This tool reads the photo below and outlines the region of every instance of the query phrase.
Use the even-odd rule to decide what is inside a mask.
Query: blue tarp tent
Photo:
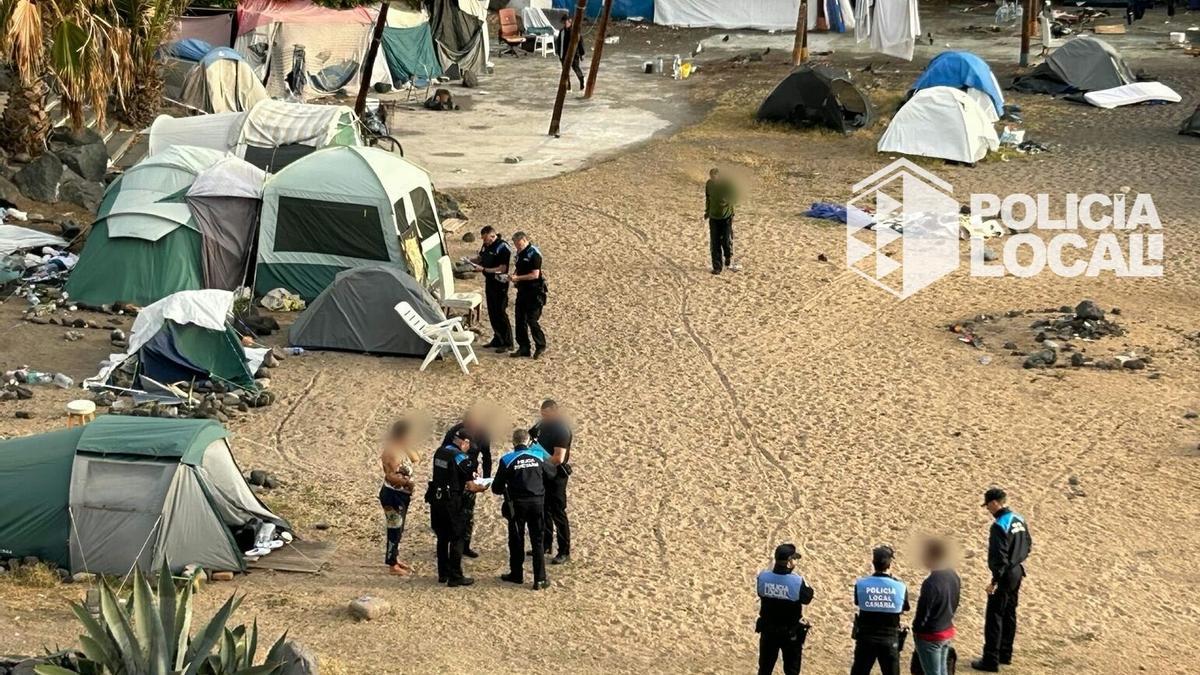
[[[181,59],[191,61],[198,61],[212,50],[213,46],[206,41],[196,38],[189,38],[173,42],[165,48],[168,55]]]
[[[654,0],[614,0],[611,15],[613,19],[639,18],[647,22],[652,22],[654,15]],[[603,0],[588,0],[586,8],[586,17],[591,18],[598,17],[604,5]],[[574,0],[554,0],[553,5],[554,9],[561,9],[573,13],[575,6]]]
[[[217,47],[208,52],[199,60],[204,66],[208,66],[218,60],[225,59],[239,61],[243,60],[242,54],[229,47]]]
[[[913,87],[913,92],[937,86],[946,86],[960,89],[966,87],[977,89],[987,95],[993,103],[998,116],[1003,114],[1004,100],[997,81],[989,67],[981,58],[971,52],[947,51],[936,56],[928,65]]]

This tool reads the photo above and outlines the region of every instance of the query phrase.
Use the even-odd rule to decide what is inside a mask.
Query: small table
[[[536,36],[534,52],[540,52],[544,59],[550,54],[554,52],[554,38],[552,35],[540,34]]]
[[[82,400],[74,400],[66,404],[67,418],[67,427],[71,428],[76,425],[83,426],[95,419],[95,414],[96,406],[94,402],[80,399]]]

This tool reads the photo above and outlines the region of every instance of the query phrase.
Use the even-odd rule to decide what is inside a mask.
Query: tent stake
[[[799,6],[797,19],[796,30],[792,55],[792,62],[793,66],[797,66],[808,60],[807,30],[807,0],[802,0]]]
[[[613,3],[613,0],[605,0],[600,17],[593,49],[593,54],[584,92],[584,99],[591,98],[593,93],[600,63]]]
[[[363,71],[354,109],[355,116],[361,122],[365,112],[367,93],[371,83],[371,76],[380,46],[383,32],[386,25],[388,10],[391,2],[383,1],[380,6],[377,20],[374,29],[371,42],[362,67]]]
[[[559,136],[561,116],[570,75],[570,66],[581,39],[582,26],[587,0],[577,0],[572,25],[572,31],[570,43],[567,47],[566,54],[562,55],[562,65],[556,98],[548,134],[555,137]]]

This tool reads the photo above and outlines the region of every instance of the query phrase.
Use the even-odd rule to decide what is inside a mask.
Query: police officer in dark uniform
[[[759,573],[756,582],[757,593],[760,600],[760,611],[755,630],[760,634],[760,642],[758,675],[771,675],[778,657],[781,653],[785,675],[797,675],[801,672],[802,651],[809,627],[803,621],[803,606],[811,602],[815,591],[794,570],[795,561],[801,558],[795,546],[789,543],[784,543],[775,548],[773,568]]]
[[[463,420],[448,429],[442,441],[442,447],[452,444],[454,435],[464,430],[471,439],[470,447],[467,453],[477,470],[482,468],[482,477],[487,478],[492,476],[492,455],[488,433],[483,426],[480,413],[475,408],[467,411]],[[476,558],[480,555],[471,546],[473,535],[476,494],[468,492],[464,496],[464,514],[466,530],[463,555],[469,558]]]
[[[511,357],[527,357],[540,358],[546,350],[546,339],[540,324],[541,313],[547,299],[547,286],[542,270],[542,256],[539,249],[530,242],[528,236],[523,232],[516,232],[513,236],[513,242],[517,251],[514,263],[514,272],[509,278],[516,285],[515,320],[517,350],[511,353]]]
[[[459,431],[451,438],[451,443],[442,447],[434,454],[432,475],[425,497],[430,506],[431,524],[435,533],[439,583],[446,583],[451,587],[472,585],[475,579],[463,576],[462,561],[465,531],[465,521],[463,503],[465,494],[482,492],[485,488],[474,482],[476,468],[467,453],[470,447],[470,436],[464,431]]]
[[[1030,553],[1032,541],[1025,519],[1006,506],[1007,495],[1003,489],[992,487],[985,492],[983,504],[994,518],[989,534],[988,565],[991,575],[985,612],[983,657],[970,663],[973,669],[988,672],[998,672],[1000,665],[1010,664],[1012,660],[1013,646],[1017,625],[1016,612],[1020,587],[1025,574],[1024,562]]]
[[[513,250],[511,245],[502,238],[495,228],[489,225],[480,230],[482,243],[479,254],[469,260],[483,273],[485,295],[489,319],[493,333],[492,340],[483,348],[493,348],[499,353],[507,352],[515,347],[513,338],[512,327],[507,315],[509,283],[508,276]]]
[[[503,496],[502,514],[508,521],[508,538],[510,573],[500,576],[503,581],[518,584],[523,583],[526,529],[532,546],[533,590],[542,590],[550,585],[545,570],[545,561],[542,541],[546,486],[556,475],[556,466],[549,461],[549,456],[539,447],[530,448],[528,431],[516,429],[512,436],[514,449],[500,458],[497,472],[491,490]]]
[[[858,579],[855,584],[854,599],[858,611],[856,615],[853,636],[856,642],[851,675],[869,675],[875,663],[879,663],[881,675],[900,675],[900,653],[903,639],[900,627],[901,613],[909,611],[910,607],[906,584],[889,574],[894,558],[894,550],[887,546],[879,546],[874,549],[872,558],[874,574]]]
[[[559,565],[570,562],[571,548],[570,522],[567,513],[567,486],[573,468],[570,463],[573,435],[554,400],[545,399],[540,406],[541,419],[529,431],[530,438],[550,456],[549,461],[557,466],[557,473],[547,485],[543,543],[547,555],[551,553],[551,547],[557,533],[558,554],[551,560],[551,564]]]

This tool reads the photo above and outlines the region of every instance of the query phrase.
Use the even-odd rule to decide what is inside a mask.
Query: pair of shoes
[[[972,669],[985,672],[1000,672],[999,664],[996,662],[990,661],[983,659],[977,659],[972,661],[970,665]]]
[[[470,548],[464,548],[463,554],[465,557],[474,559],[479,557],[480,554],[474,550]]]
[[[492,340],[482,346],[482,348],[487,349],[491,349],[504,346],[504,342],[499,342],[493,338]]]
[[[443,576],[439,576],[438,579],[438,583],[440,584],[444,584],[448,583],[448,577]]]
[[[519,351],[513,351],[508,355],[512,358],[527,358],[531,356],[530,352],[518,350]]]
[[[495,345],[494,349],[496,353],[503,353],[511,351],[513,349],[513,345],[506,343],[500,343],[502,344]]]
[[[523,577],[521,574],[509,573],[499,576],[500,580],[510,583],[517,584],[523,584]]]
[[[1012,659],[1011,655],[1006,657],[1000,657],[999,662],[1002,665],[1012,665]]]
[[[721,274],[721,270],[715,269],[714,269],[710,272],[714,275],[718,275]]]
[[[565,564],[570,562],[570,558],[569,554],[560,553],[549,562],[554,565],[560,565]]]
[[[532,355],[532,358],[536,360],[541,358],[547,350],[546,346],[535,350]]]
[[[470,577],[461,577],[461,578],[448,581],[447,584],[448,587],[456,587],[469,586],[474,584],[475,580]]]
[[[532,586],[532,590],[536,591],[546,589],[550,587],[551,583],[548,579],[543,579],[541,580],[535,580]]]

